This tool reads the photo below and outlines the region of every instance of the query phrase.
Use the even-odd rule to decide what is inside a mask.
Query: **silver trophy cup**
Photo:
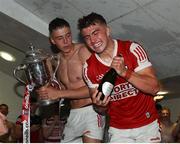
[[[35,50],[33,46],[31,44],[29,48],[32,49],[26,53],[26,56],[24,60],[24,63],[17,66],[14,70],[14,77],[20,82],[26,85],[29,84],[33,85],[35,89],[40,87],[45,86],[51,85],[57,87],[55,88],[60,88],[59,84],[56,79],[55,75],[59,65],[59,56],[57,55],[50,55],[46,54],[41,50],[39,49]],[[60,100],[44,100],[38,99],[39,104],[42,105],[48,105],[56,102]],[[21,71],[25,71],[26,81],[19,77],[17,73]]]

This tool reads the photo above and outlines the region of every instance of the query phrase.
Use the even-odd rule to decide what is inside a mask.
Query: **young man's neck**
[[[71,57],[74,53],[75,45],[73,43],[70,47],[70,50],[67,52],[63,52],[62,55],[66,58],[67,58]]]
[[[106,48],[100,55],[99,53],[99,56],[101,59],[106,61],[107,60],[108,61],[113,59],[114,47],[115,46],[114,41],[113,39],[110,39]]]

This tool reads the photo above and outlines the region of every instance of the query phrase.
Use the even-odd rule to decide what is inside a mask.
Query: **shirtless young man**
[[[82,142],[86,143],[89,142],[93,143],[97,142],[101,142],[103,135],[103,129],[104,125],[103,121],[103,117],[98,114],[93,110],[91,98],[90,98],[88,89],[82,77],[82,67],[86,59],[90,57],[91,54],[84,44],[74,43],[72,41],[72,36],[69,23],[63,19],[56,18],[50,22],[49,27],[50,39],[51,43],[55,45],[59,49],[60,63],[57,74],[58,81],[62,83],[65,89],[63,90],[58,90],[51,87],[42,88],[37,91],[41,99],[53,99],[66,98],[70,99],[71,109],[64,132],[64,140],[62,137],[61,143],[69,142],[68,143],[78,142]]]

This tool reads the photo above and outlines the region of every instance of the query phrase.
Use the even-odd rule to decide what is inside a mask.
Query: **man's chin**
[[[100,54],[104,52],[101,50],[96,51],[97,54]]]

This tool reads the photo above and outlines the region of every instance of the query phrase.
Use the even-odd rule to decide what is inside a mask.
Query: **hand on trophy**
[[[26,56],[24,60],[23,64],[22,64],[18,66],[14,69],[14,76],[17,80],[25,85],[30,84],[33,88],[38,89],[40,89],[36,91],[41,91],[39,100],[38,100],[40,105],[48,105],[55,102],[59,100],[60,99],[57,99],[56,95],[53,96],[51,95],[53,87],[58,87],[56,88],[60,89],[60,87],[57,80],[56,79],[55,75],[59,65],[59,56],[57,55],[52,55],[45,53],[42,49],[38,49],[36,50],[32,44],[28,47],[32,50],[26,52]],[[18,75],[18,73],[21,71],[25,71],[26,81],[21,79]],[[44,88],[48,85],[49,90],[46,90],[46,88]],[[52,64],[56,63],[55,64],[55,65]],[[54,66],[54,70],[53,68]]]
[[[59,94],[60,91],[58,89],[51,86],[44,86],[36,90],[36,91],[38,94],[40,100],[55,100],[59,98],[58,94]]]

